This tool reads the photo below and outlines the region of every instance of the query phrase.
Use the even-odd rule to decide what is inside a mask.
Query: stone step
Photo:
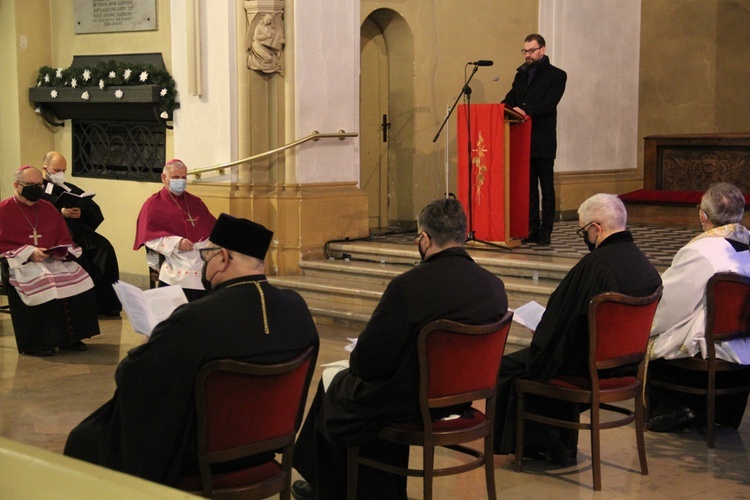
[[[329,259],[301,261],[300,265],[303,274],[294,276],[271,276],[268,281],[277,286],[294,289],[300,293],[306,301],[317,322],[357,329],[362,329],[370,317],[388,283],[397,276],[411,269],[419,263],[420,257],[415,246],[379,241],[360,241],[330,242],[325,249]],[[478,264],[499,276],[505,284],[510,306],[513,310],[532,299],[545,306],[549,296],[576,261],[575,259],[555,258],[544,256],[504,253],[500,251],[471,247],[466,249]],[[508,342],[517,348],[529,345],[532,332],[514,321]]]

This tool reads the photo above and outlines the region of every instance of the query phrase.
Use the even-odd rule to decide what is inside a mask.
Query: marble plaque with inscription
[[[75,0],[74,7],[74,26],[76,34],[111,32],[146,31],[157,29],[156,0]]]

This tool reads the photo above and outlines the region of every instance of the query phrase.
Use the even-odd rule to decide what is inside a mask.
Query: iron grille
[[[73,130],[72,164],[73,176],[95,178],[118,179],[151,182],[160,182],[162,170],[166,160],[166,125],[156,122],[120,122],[72,120]]]

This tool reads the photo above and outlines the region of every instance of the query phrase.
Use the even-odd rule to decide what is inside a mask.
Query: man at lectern
[[[529,34],[524,41],[524,47],[521,51],[525,58],[525,63],[518,68],[511,88],[502,102],[519,113],[532,119],[530,171],[530,186],[529,235],[522,242],[549,245],[554,222],[555,202],[555,194],[553,169],[557,145],[556,136],[557,106],[565,90],[567,76],[565,71],[553,66],[546,55],[546,41],[540,34]],[[538,186],[542,188],[542,216],[540,222]]]

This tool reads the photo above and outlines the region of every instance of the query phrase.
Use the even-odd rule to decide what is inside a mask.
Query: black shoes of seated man
[[[647,429],[652,432],[668,432],[678,430],[684,428],[702,425],[701,420],[695,411],[683,405],[682,407],[664,414],[655,416],[649,419],[646,423]]]
[[[528,446],[524,446],[524,457],[536,460],[550,462],[556,465],[567,466],[577,464],[577,449],[567,447],[562,441],[558,440],[553,442],[549,449],[545,449],[532,445]]]
[[[302,480],[296,480],[292,485],[291,489],[292,491],[292,496],[297,500],[316,500],[316,493],[314,489],[311,484],[306,481]]]

